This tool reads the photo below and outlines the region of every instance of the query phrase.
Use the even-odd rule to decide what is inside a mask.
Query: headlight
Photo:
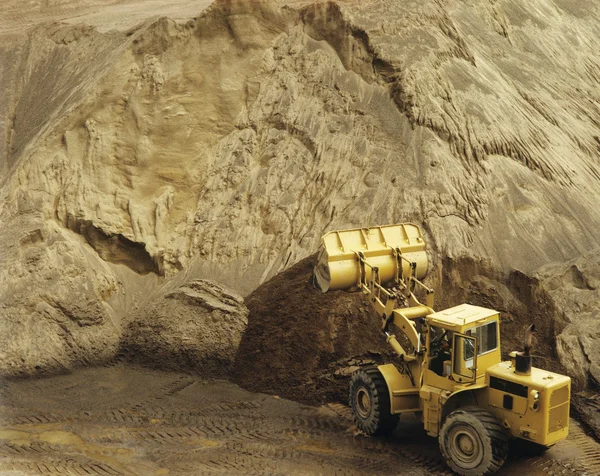
[[[540,397],[540,392],[536,390],[532,390],[529,395],[530,395],[530,408],[535,411],[539,410],[540,402],[539,403]]]

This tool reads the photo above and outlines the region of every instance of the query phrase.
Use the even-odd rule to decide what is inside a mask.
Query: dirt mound
[[[248,325],[237,354],[234,376],[236,382],[248,389],[276,394],[297,400],[312,403],[327,400],[346,400],[347,378],[355,364],[373,360],[382,360],[382,353],[387,351],[384,337],[379,328],[379,319],[360,293],[334,292],[323,294],[316,290],[309,281],[315,261],[315,255],[301,261],[286,271],[274,277],[246,298],[246,304],[249,310]]]
[[[142,308],[125,333],[123,341],[123,351],[128,353],[134,360],[157,368],[176,370],[190,370],[201,376],[223,378],[228,375],[232,367],[241,337],[246,327],[248,313],[241,298],[218,284],[205,280],[194,280],[167,292],[152,300]]]
[[[0,251],[0,332],[0,376],[22,376],[64,372],[76,367],[110,360],[119,348],[120,333],[118,319],[114,311],[99,298],[108,299],[115,293],[120,283],[111,274],[107,264],[82,243],[72,239],[69,232],[51,222],[41,223],[26,212],[2,226],[4,240]]]

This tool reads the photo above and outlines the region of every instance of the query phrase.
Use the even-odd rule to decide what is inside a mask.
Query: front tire
[[[386,383],[380,371],[374,366],[369,366],[356,371],[353,375],[350,383],[349,396],[349,402],[357,427],[368,435],[378,435],[391,433],[396,428],[400,416],[391,414],[391,409],[389,391]]]
[[[490,412],[474,407],[467,407],[453,412],[446,418],[439,434],[439,444],[441,452],[449,466],[457,473],[464,476],[477,476],[495,473],[505,462],[508,450],[508,438],[501,425]]]

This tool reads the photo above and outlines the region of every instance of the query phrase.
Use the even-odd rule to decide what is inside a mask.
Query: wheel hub
[[[360,387],[356,393],[356,408],[359,415],[363,418],[367,418],[371,411],[372,404],[370,396],[366,388]]]
[[[479,437],[473,428],[464,426],[454,429],[450,437],[450,450],[452,457],[456,464],[465,469],[471,469],[477,467],[483,457],[483,448]]]
[[[461,451],[462,452],[467,455],[472,455],[474,451],[474,443],[470,436],[465,434],[463,434],[458,437],[458,445]]]

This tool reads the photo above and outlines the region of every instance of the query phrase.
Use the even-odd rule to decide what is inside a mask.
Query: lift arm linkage
[[[416,264],[407,260],[398,248],[392,250],[397,262],[393,288],[387,289],[381,285],[378,267],[372,266],[361,252],[356,252],[356,258],[359,263],[359,273],[357,286],[367,297],[372,307],[382,319],[382,329],[387,337],[387,341],[398,355],[405,361],[414,360],[420,349],[420,336],[416,328],[415,320],[424,317],[433,312],[434,291],[426,286],[415,277]],[[393,324],[403,331],[413,347],[414,351],[409,354],[399,342],[395,336],[389,332],[389,324]],[[417,285],[426,291],[426,305],[420,304],[413,292]],[[408,276],[403,276],[401,260],[405,260],[410,264]],[[369,267],[370,273],[366,272]]]

